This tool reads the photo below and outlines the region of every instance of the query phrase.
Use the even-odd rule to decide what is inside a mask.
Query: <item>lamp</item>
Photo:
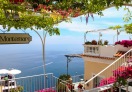
[[[100,31],[99,34],[99,40],[100,42],[100,37],[102,37],[102,33]]]
[[[118,31],[117,34],[116,33],[113,37],[113,45],[114,43],[115,36],[117,36],[117,42],[118,40],[118,35],[120,35],[121,31]]]
[[[84,45],[87,40],[86,37],[86,34],[90,31],[86,31],[84,34]]]

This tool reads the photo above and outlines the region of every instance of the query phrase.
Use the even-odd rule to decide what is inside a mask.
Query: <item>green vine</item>
[[[123,6],[124,5],[132,6],[131,1],[131,0],[91,0],[83,0],[83,3],[82,0],[0,0],[0,25],[3,25],[4,29],[6,27],[8,27],[8,31],[13,27],[16,29],[25,29],[29,28],[31,29],[34,27],[38,29],[41,29],[48,30],[48,32],[55,30],[57,30],[57,28],[54,28],[54,25],[62,21],[69,20],[70,17],[76,17],[82,15],[86,15],[86,20],[88,23],[88,17],[90,17],[91,16],[94,20],[93,14],[97,14],[101,16],[103,15],[102,11],[110,7],[111,7],[115,6],[118,10],[118,8]],[[128,20],[129,22],[132,16],[127,16]],[[127,32],[129,32],[128,30]]]

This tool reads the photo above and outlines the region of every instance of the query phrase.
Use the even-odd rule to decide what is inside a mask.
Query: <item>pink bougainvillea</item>
[[[122,72],[126,70],[127,68],[128,67],[121,66],[120,67],[113,71],[113,76],[117,77],[122,74]]]
[[[124,67],[122,66],[117,69],[113,71],[113,75],[116,77],[121,77],[125,79],[132,78],[132,66]]]
[[[119,82],[117,83],[122,83],[120,82],[125,80],[126,82],[128,78],[131,79],[132,79],[132,66],[128,65],[129,66],[121,66],[115,70],[113,72],[113,76],[112,76],[108,78],[102,79],[100,82],[99,87],[102,86],[109,84]],[[122,84],[120,85],[124,85],[126,84]]]
[[[83,87],[84,86],[80,83],[79,82],[78,88],[82,89]]]
[[[106,78],[101,80],[99,86],[102,86],[113,83],[117,80],[116,79],[113,75],[112,77]]]
[[[121,40],[123,41],[119,41],[115,42],[115,45],[119,44],[125,46],[123,47],[128,47],[132,46],[132,40]]]

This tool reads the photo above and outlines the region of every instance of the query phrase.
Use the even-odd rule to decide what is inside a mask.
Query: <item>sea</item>
[[[43,68],[43,62],[42,57],[43,59],[42,50],[37,47],[31,48],[31,49],[27,47],[28,49],[22,47],[18,47],[19,45],[18,46],[12,45],[14,46],[6,45],[0,45],[0,52],[1,50],[0,57],[0,69],[8,69],[8,70],[12,69],[16,69],[21,70],[21,72],[20,74],[16,74],[15,77],[22,77],[35,75],[42,74],[44,73]],[[66,59],[65,55],[76,54],[82,54],[83,52],[83,51],[82,47],[76,46],[71,46],[67,45],[69,46],[56,47],[58,48],[52,49],[48,48],[48,45],[45,49],[45,53],[46,69],[46,73],[53,73],[54,75],[54,76],[58,77],[63,74],[66,74],[67,72],[67,57]],[[75,58],[71,58],[71,60],[68,64],[68,73],[72,76],[84,74],[84,62],[82,58],[81,58],[73,57]],[[60,48],[62,49],[59,49]]]

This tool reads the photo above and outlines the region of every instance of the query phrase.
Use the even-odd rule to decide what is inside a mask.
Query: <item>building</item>
[[[90,80],[90,78],[91,80],[92,81],[87,82],[85,88],[88,89],[99,87],[100,85],[101,80],[104,79],[108,78],[113,77],[113,71],[117,69],[118,67],[122,66],[122,64],[130,59],[131,59],[132,53],[128,53],[127,55],[127,52],[132,48],[131,46],[129,47],[124,47],[124,46],[119,44],[115,45],[98,45],[84,44],[84,52],[82,56],[82,57],[84,61],[84,80],[85,82],[89,80]],[[118,58],[124,55],[122,54],[125,54],[126,52],[126,55],[124,57],[120,58]],[[98,75],[94,78],[93,77],[96,75]],[[93,78],[92,80],[91,78]],[[101,74],[98,74],[99,73]]]

